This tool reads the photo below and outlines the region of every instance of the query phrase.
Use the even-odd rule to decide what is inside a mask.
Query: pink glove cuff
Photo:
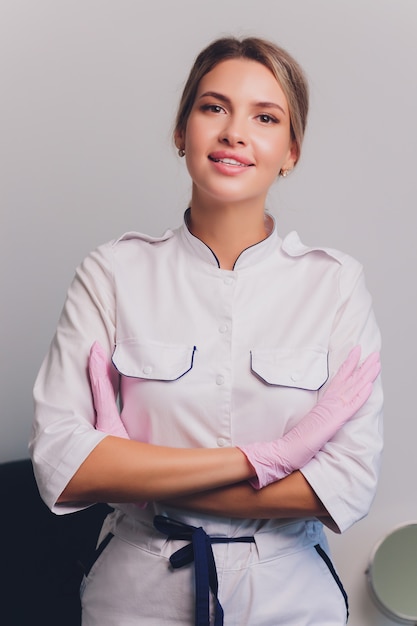
[[[237,446],[246,457],[256,472],[256,476],[252,478],[248,481],[254,489],[259,490],[273,482],[284,478],[293,471],[292,467],[286,461],[283,457],[279,455],[280,441],[277,441],[249,444],[245,446]],[[271,465],[271,458],[275,459],[275,463]]]

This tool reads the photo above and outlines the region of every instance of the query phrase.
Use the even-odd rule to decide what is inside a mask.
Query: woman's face
[[[290,135],[290,119],[287,100],[279,84],[268,68],[258,62],[246,59],[234,59],[221,62],[200,81],[195,101],[187,122],[185,133],[176,135],[176,145],[185,148],[187,166],[193,182],[192,206],[214,202],[227,204],[242,203],[261,205],[263,210],[268,189],[276,179],[281,169],[293,168],[297,154]]]

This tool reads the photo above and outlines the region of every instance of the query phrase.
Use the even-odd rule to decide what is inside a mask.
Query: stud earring
[[[183,148],[179,148],[178,150],[178,154],[181,158],[185,156],[185,150]]]
[[[288,176],[287,175],[291,172],[291,169],[281,169],[279,175],[280,173],[280,176],[284,178]]]

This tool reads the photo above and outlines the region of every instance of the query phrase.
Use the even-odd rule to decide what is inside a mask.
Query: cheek
[[[201,155],[204,153],[206,144],[204,130],[201,125],[192,120],[191,119],[187,125],[185,140],[185,160],[188,172],[192,179],[198,177],[198,173],[201,162]]]
[[[187,133],[185,143],[186,151],[189,155],[194,154],[197,150],[198,152],[199,147],[201,144],[201,135],[200,135],[194,131]]]
[[[282,164],[288,157],[290,153],[290,147],[289,142],[285,141],[284,142],[281,137],[273,141],[266,139],[262,139],[258,141],[258,148],[259,152],[264,158],[266,163],[273,169],[280,169]]]
[[[203,122],[196,116],[190,116],[190,117],[187,123],[185,136],[186,142],[190,147],[197,146],[201,143],[206,133]]]
[[[213,120],[207,117],[196,114],[190,116],[186,127],[185,140],[189,150],[196,151],[205,152],[211,148],[213,143],[217,140],[220,131],[221,119]]]

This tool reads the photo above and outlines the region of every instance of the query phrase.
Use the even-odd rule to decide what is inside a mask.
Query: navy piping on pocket
[[[114,535],[109,532],[106,536],[101,542],[95,551],[88,557],[82,560],[81,565],[85,577],[87,577],[91,570],[93,566],[103,552],[110,542]]]
[[[339,577],[333,565],[331,560],[327,554],[319,544],[316,544],[314,547],[317,552],[326,564],[340,590],[343,596],[345,603],[347,616],[345,621],[347,622],[349,615],[349,611],[348,598],[347,594]]]

